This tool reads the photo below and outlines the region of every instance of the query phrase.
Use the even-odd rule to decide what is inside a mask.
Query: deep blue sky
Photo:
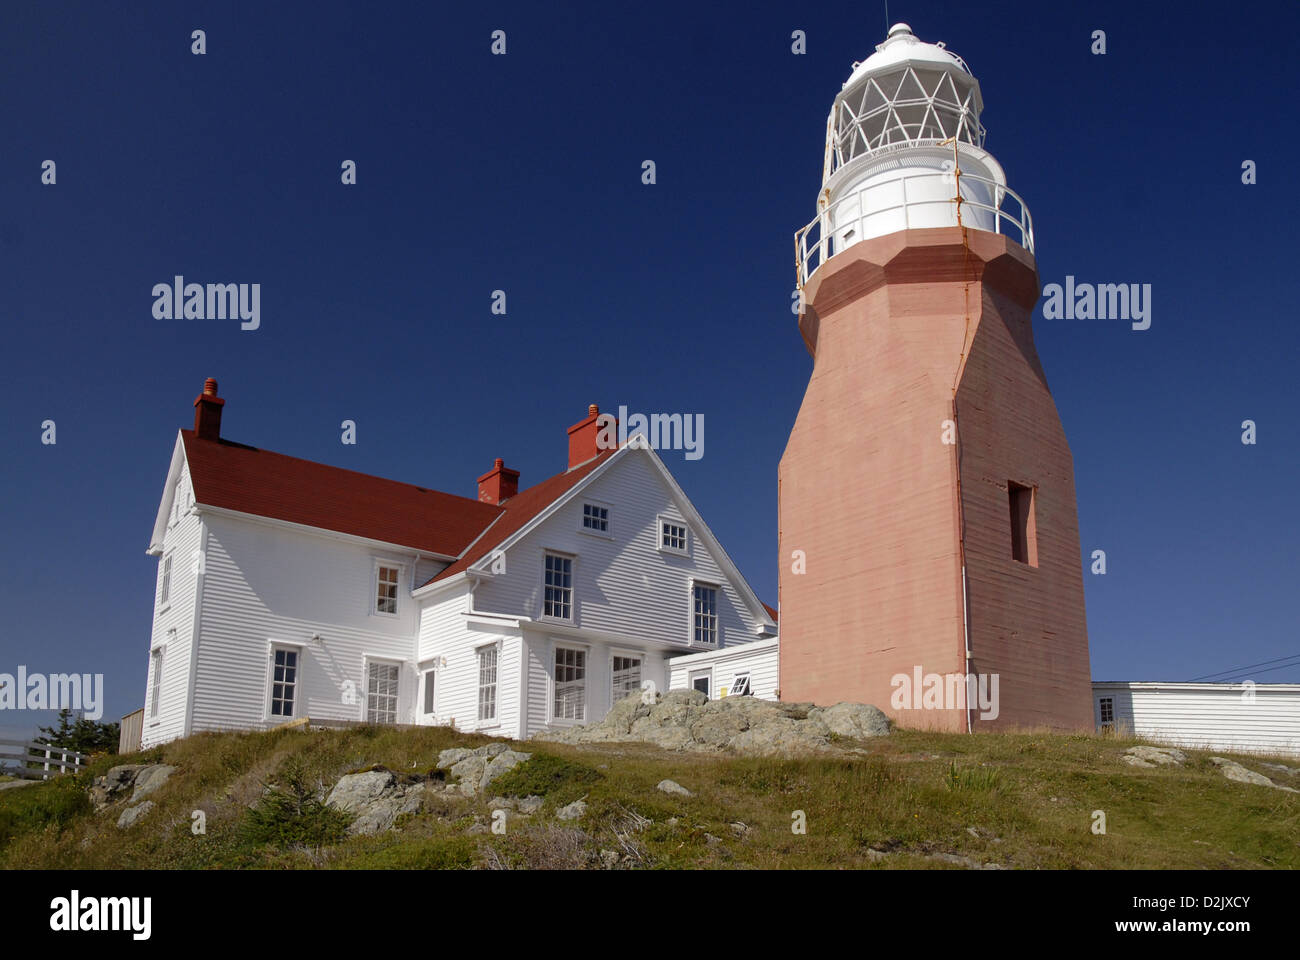
[[[215,375],[227,400],[224,435],[269,449],[473,496],[475,479],[500,455],[531,484],[565,467],[565,430],[590,404],[706,415],[704,459],[664,458],[762,598],[776,603],[776,466],[812,367],[790,312],[792,233],[815,213],[826,111],[851,67],[885,37],[882,3],[611,4],[238,4],[9,2],[0,16],[0,313],[3,323],[0,670],[104,672],[109,719],[143,702],[156,561],[144,555],[177,428],[189,426],[202,378]],[[1295,4],[1237,4],[1205,16],[1165,5],[892,2],[889,16],[964,56],[983,85],[988,146],[1034,214],[1041,281],[1151,282],[1155,317],[1146,333],[1112,321],[1036,320],[1037,344],[1074,453],[1083,551],[1106,550],[1109,574],[1085,577],[1094,678],[1183,679],[1296,653],[1297,411],[1295,60],[1287,45],[1300,27]],[[243,333],[233,321],[155,321],[150,288],[178,273],[198,282],[261,282],[262,329]],[[340,445],[339,422],[357,420],[359,445]],[[508,292],[508,316],[489,314],[491,290]],[[508,55],[489,55],[490,33],[507,30]],[[339,184],[342,160],[358,162],[358,186]],[[207,55],[190,55],[191,29],[207,30]],[[57,446],[39,444],[43,419],[57,421]],[[1090,33],[1107,31],[1108,55],[1090,55]],[[1244,418],[1258,422],[1258,445],[1239,442]],[[1242,160],[1257,161],[1259,185],[1241,184]],[[792,56],[790,32],[807,31],[808,54]],[[40,185],[44,159],[57,161],[58,185]],[[1254,675],[1258,681],[1300,681],[1294,669]],[[657,162],[658,184],[641,185],[642,160]],[[0,717],[0,727],[31,727],[31,715]]]

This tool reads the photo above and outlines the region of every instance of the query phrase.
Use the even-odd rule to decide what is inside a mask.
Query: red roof
[[[568,471],[554,476],[519,493],[502,504],[504,514],[473,547],[471,551],[432,578],[433,582],[455,576],[483,558],[588,475],[613,454],[613,450],[605,450],[587,462]]]
[[[490,523],[503,513],[503,507],[222,440],[201,440],[190,430],[181,430],[197,503],[344,533],[446,556],[459,556]]]

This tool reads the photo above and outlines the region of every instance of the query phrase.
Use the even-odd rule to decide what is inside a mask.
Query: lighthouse
[[[873,703],[905,726],[952,731],[1038,727],[1092,728],[1090,673],[1072,457],[1034,342],[1031,317],[1039,292],[1031,214],[985,146],[980,85],[965,62],[941,43],[922,42],[901,22],[865,61],[856,64],[830,108],[815,219],[794,235],[801,334],[814,368],[779,466],[781,698],[795,701]]]

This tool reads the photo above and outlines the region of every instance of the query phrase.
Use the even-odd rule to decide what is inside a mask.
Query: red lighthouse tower
[[[1090,674],[1072,458],[1033,340],[1031,316],[1039,292],[1031,219],[993,156],[983,149],[980,86],[963,61],[939,44],[923,43],[899,23],[870,58],[856,67],[831,107],[817,219],[796,234],[798,281],[804,295],[799,327],[815,367],[780,464],[780,675],[783,700],[873,702],[906,726],[953,730],[1039,726],[1091,728]],[[992,697],[988,706],[964,695],[979,688]]]

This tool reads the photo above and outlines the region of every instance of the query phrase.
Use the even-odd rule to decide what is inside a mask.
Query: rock
[[[738,735],[730,745],[734,752],[753,755],[790,756],[819,751],[829,746],[826,737],[810,732],[802,726],[803,722],[778,716],[767,719]]]
[[[349,813],[358,813],[378,798],[395,783],[395,777],[391,772],[384,770],[346,775],[340,779],[326,799],[327,806]]]
[[[479,784],[479,791],[485,790],[490,783],[498,777],[529,759],[532,755],[508,749],[499,750],[486,765],[481,776]]]
[[[153,801],[147,800],[139,804],[130,806],[123,810],[117,822],[118,829],[128,829],[154,809],[155,805]]]
[[[742,822],[731,822],[729,825],[734,834],[735,834],[739,837],[744,837],[750,833],[750,828]]]
[[[97,810],[120,798],[121,794],[132,787],[138,773],[150,765],[142,764],[114,766],[104,775],[95,779],[89,791],[91,799]]]
[[[466,748],[450,748],[440,752],[435,767],[439,769],[444,769],[449,768],[466,757],[473,755],[474,751]]]
[[[1120,761],[1130,766],[1142,768],[1153,768],[1155,764],[1135,756],[1125,754],[1120,757]]]
[[[516,810],[517,806],[517,802],[514,798],[500,797],[494,797],[487,802],[490,809]]]
[[[1001,870],[1005,868],[995,863],[982,864],[978,861],[966,856],[942,852],[927,854],[927,859],[935,860],[975,870]]]
[[[606,869],[615,869],[618,865],[620,857],[617,852],[612,850],[602,849],[599,853],[602,865]]]
[[[159,764],[145,767],[137,773],[134,782],[134,791],[131,799],[133,803],[140,800],[159,789],[178,768],[172,766]]]
[[[886,852],[873,848],[868,848],[866,851],[866,855],[869,861],[878,862],[885,859],[890,855]]]
[[[1181,765],[1187,760],[1186,755],[1180,750],[1173,748],[1144,745],[1138,745],[1125,750],[1125,756],[1140,760],[1144,763],[1134,763],[1130,760],[1123,761],[1134,766]]]
[[[488,761],[482,757],[471,754],[453,765],[448,772],[460,780],[459,789],[463,795],[472,796],[478,792],[480,782]]]
[[[1290,776],[1300,773],[1300,768],[1294,768],[1283,764],[1267,762],[1262,762],[1258,765]]]
[[[687,797],[694,796],[693,792],[670,779],[661,780],[657,785],[657,789],[662,792]]]
[[[517,808],[521,815],[530,815],[536,813],[542,808],[544,801],[542,797],[533,795],[517,800]]]
[[[582,800],[577,800],[556,811],[556,818],[562,820],[574,820],[579,819],[585,815],[587,808],[587,804]]]
[[[510,749],[506,743],[495,742],[479,748],[473,751],[475,755],[487,758],[493,758]]]
[[[487,824],[483,822],[481,818],[475,817],[471,826],[464,832],[468,835],[478,835],[490,832],[490,828]]]
[[[1263,775],[1249,770],[1236,762],[1225,758],[1212,756],[1208,760],[1220,769],[1221,773],[1227,778],[1234,781],[1270,787],[1288,792],[1299,793],[1296,789],[1290,787],[1278,785]]]
[[[871,705],[843,702],[824,708],[814,708],[805,715],[811,720],[820,720],[833,734],[850,739],[867,739],[888,734],[890,730],[889,720],[882,711]]]

